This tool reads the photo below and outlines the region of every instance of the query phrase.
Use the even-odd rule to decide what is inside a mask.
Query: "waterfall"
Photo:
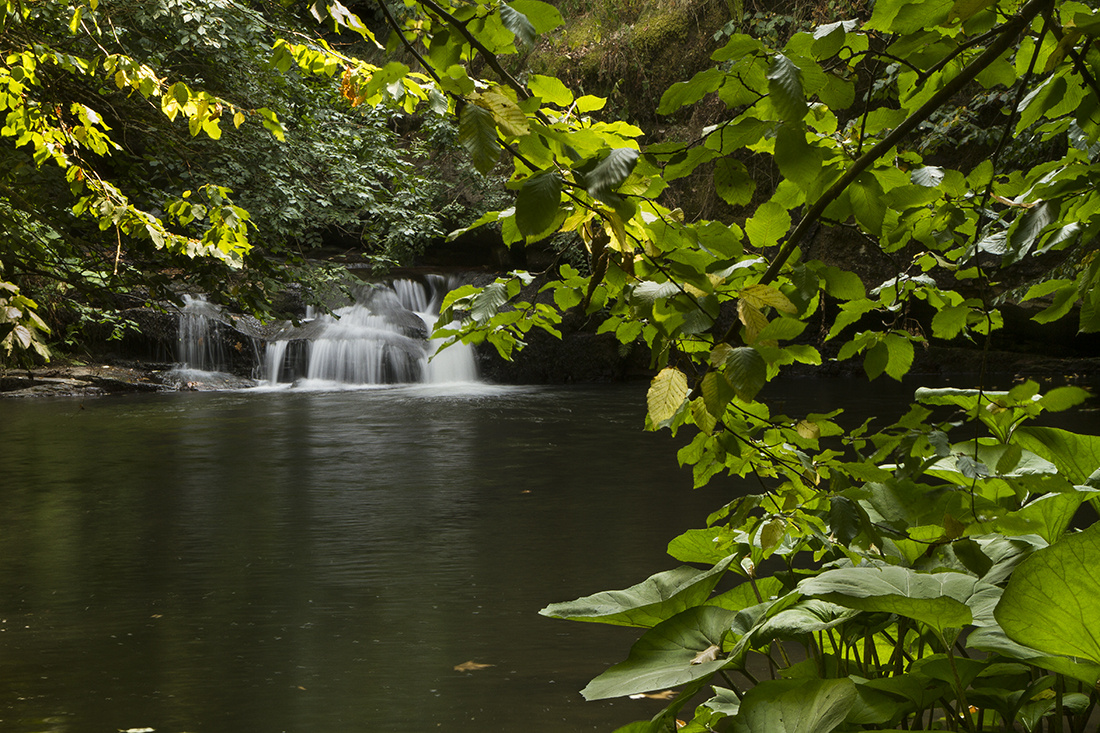
[[[388,286],[365,286],[357,293],[355,302],[332,312],[304,320],[301,327],[283,329],[277,337],[267,342],[263,368],[264,378],[268,385],[305,379],[356,385],[465,382],[477,381],[477,372],[473,348],[457,343],[436,356],[440,344],[428,338],[438,318],[439,306],[450,285],[443,276],[429,275],[423,281],[397,280]]]
[[[180,310],[177,346],[177,358],[183,369],[213,372],[227,370],[229,362],[223,340],[218,333],[220,309],[200,296],[183,295],[184,307]]]

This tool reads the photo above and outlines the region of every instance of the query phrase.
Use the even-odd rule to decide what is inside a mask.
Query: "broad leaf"
[[[1049,654],[1072,656],[1100,664],[1100,578],[1096,571],[1100,564],[1100,524],[1096,524],[1081,533],[1066,536],[1053,545],[1034,552],[1016,567],[995,610],[995,618],[1007,635],[1019,643]]]
[[[783,54],[775,54],[767,74],[769,94],[772,104],[783,119],[790,122],[800,122],[805,115],[808,108],[806,102],[802,79],[802,72],[796,64]]]
[[[804,595],[820,597],[838,604],[861,610],[894,613],[922,622],[941,632],[950,628],[959,629],[971,623],[972,613],[965,601],[975,594],[976,579],[960,573],[923,574],[900,566],[871,567],[862,566],[827,571],[818,576],[802,581],[797,588]]]
[[[646,632],[632,647],[627,659],[611,667],[590,682],[580,693],[588,700],[603,699],[672,688],[710,676],[728,663],[724,658],[694,663],[700,654],[714,646],[721,647],[723,639],[736,612],[714,606],[695,606],[666,620]]]
[[[589,171],[584,174],[584,185],[593,196],[599,199],[606,199],[611,192],[625,181],[634,169],[639,157],[639,152],[631,148],[617,148],[610,151],[606,158]]]
[[[767,680],[755,686],[745,694],[735,718],[733,730],[738,733],[828,733],[842,724],[856,701],[857,695],[855,684],[848,678],[825,680]]]
[[[725,374],[730,384],[741,399],[747,402],[752,401],[767,381],[767,363],[761,354],[753,347],[739,347],[731,350],[725,362]]]
[[[458,142],[470,155],[475,168],[482,174],[487,174],[499,161],[501,149],[497,141],[496,126],[492,113],[487,109],[476,104],[468,103],[463,105],[459,113],[459,123]]]
[[[648,415],[654,425],[660,425],[673,417],[687,399],[690,390],[685,375],[677,369],[669,367],[662,370],[653,379],[647,393]]]
[[[636,627],[649,628],[687,609],[702,603],[708,598],[715,585],[725,572],[733,558],[727,557],[710,569],[701,571],[689,566],[684,566],[657,574],[639,584],[623,590],[602,592],[572,601],[552,604],[541,610],[539,614],[550,617]],[[706,644],[695,651],[706,649]]]
[[[561,197],[561,179],[556,171],[549,171],[535,176],[525,181],[516,198],[516,223],[520,233],[527,237],[531,237],[546,234],[557,216]]]

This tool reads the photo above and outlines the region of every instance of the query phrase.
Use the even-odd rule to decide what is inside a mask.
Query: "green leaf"
[[[717,90],[725,79],[725,74],[715,66],[696,74],[689,80],[672,84],[663,94],[657,110],[658,114],[666,115],[671,114],[683,107],[695,103],[708,94]]]
[[[558,9],[551,4],[537,0],[512,0],[508,5],[513,9],[526,17],[528,21],[534,28],[536,33],[543,34],[553,30],[564,24],[562,16]]]
[[[516,197],[516,223],[520,233],[527,237],[533,237],[545,234],[554,222],[558,214],[561,198],[561,179],[556,171],[548,171],[529,178],[524,183]]]
[[[463,105],[459,113],[459,123],[458,142],[470,155],[475,168],[482,174],[488,174],[499,161],[501,149],[497,141],[496,126],[492,113],[487,109],[476,104],[468,103]]]
[[[866,292],[861,278],[854,273],[832,266],[827,266],[819,272],[825,283],[825,289],[828,294],[837,299],[850,301],[866,298]]]
[[[863,173],[849,186],[849,198],[854,216],[863,228],[870,234],[877,235],[881,234],[883,222],[886,214],[885,194],[877,178],[869,173]]]
[[[629,177],[639,159],[639,152],[632,148],[617,148],[611,150],[607,156],[593,168],[583,174],[585,188],[596,198],[603,200],[607,199],[610,194]]]
[[[857,700],[856,685],[847,677],[838,679],[784,680],[766,680],[752,687],[744,696],[734,721],[733,732],[742,733],[830,733],[843,723]]]
[[[778,243],[779,239],[787,234],[791,226],[791,218],[787,209],[777,202],[769,201],[759,206],[752,217],[745,223],[745,230],[751,243],[758,248],[763,248],[773,246]]]
[[[654,425],[658,426],[671,419],[685,402],[690,391],[686,377],[683,372],[671,367],[667,367],[659,372],[653,379],[647,393],[648,415]]]
[[[750,203],[756,187],[755,181],[748,172],[746,166],[741,162],[731,158],[722,158],[715,164],[714,173],[714,183],[716,193],[731,206],[744,206]]]
[[[747,402],[751,402],[767,381],[767,363],[761,354],[753,347],[739,347],[731,350],[725,361],[725,375],[739,398]]]
[[[632,647],[627,659],[611,667],[590,682],[580,693],[588,700],[604,699],[675,687],[710,676],[728,663],[724,658],[692,663],[703,652],[721,644],[736,612],[713,606],[695,606],[666,620],[646,632]]]
[[[488,91],[481,94],[478,98],[478,102],[490,110],[497,125],[504,134],[511,136],[520,136],[528,134],[529,128],[527,117],[517,104],[503,94],[492,91]]]
[[[861,566],[827,571],[815,577],[802,581],[797,590],[804,595],[819,597],[847,607],[867,611],[894,613],[926,624],[940,632],[950,628],[959,629],[971,623],[973,616],[965,602],[972,597],[978,588],[978,579],[959,573],[948,572],[935,574],[920,573],[900,566],[871,567]]]
[[[505,27],[513,33],[522,45],[529,48],[534,45],[537,34],[535,27],[525,15],[507,3],[500,3],[500,11],[501,19]]]
[[[1066,536],[1050,547],[1038,550],[1021,562],[1013,573],[995,610],[995,618],[1007,635],[1017,642],[1046,653],[1076,657],[1100,664],[1100,578],[1096,571],[1100,564],[1100,524],[1095,524],[1083,532]]]
[[[772,61],[767,75],[770,101],[783,120],[790,122],[801,122],[808,109],[803,88],[801,69],[784,54],[776,54]]]
[[[562,108],[567,108],[573,103],[574,97],[572,92],[556,77],[533,74],[528,77],[528,87],[533,95],[540,98],[545,103],[550,103]]]
[[[888,355],[888,359],[885,369],[886,374],[898,381],[909,371],[914,359],[914,350],[912,342],[906,337],[895,334],[887,334],[884,340]]]
[[[687,566],[656,574],[639,584],[623,590],[601,592],[572,601],[552,604],[538,612],[549,617],[645,628],[653,627],[661,622],[705,601],[732,561],[732,556],[723,559],[711,568],[703,571]]]
[[[701,385],[703,399],[709,413],[716,418],[721,418],[724,414],[727,406],[736,394],[725,375],[717,371],[709,371],[704,375]]]
[[[1014,434],[1016,440],[1024,448],[1052,462],[1063,476],[1076,485],[1085,485],[1091,474],[1100,467],[1100,436],[1079,434],[1056,428],[1024,426],[1017,429]]]

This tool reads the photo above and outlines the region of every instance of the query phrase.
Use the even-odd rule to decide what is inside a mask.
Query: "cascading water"
[[[446,278],[429,274],[423,281],[397,280],[390,287],[364,286],[353,304],[305,321],[300,329],[288,328],[267,343],[264,364],[264,379],[269,385],[302,379],[360,385],[406,383],[440,383],[477,381],[477,370],[472,348],[458,343],[435,356],[439,344],[427,339],[438,318],[439,306],[448,287]]]
[[[212,372],[227,370],[228,361],[223,341],[217,334],[219,309],[200,296],[183,295],[184,307],[180,310],[177,346],[177,358],[183,369]]]

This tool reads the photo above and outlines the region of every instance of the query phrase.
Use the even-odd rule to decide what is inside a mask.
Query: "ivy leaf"
[[[537,34],[535,27],[524,14],[506,3],[501,3],[500,8],[501,19],[505,27],[512,32],[523,46],[529,48],[534,45]]]
[[[497,140],[496,127],[492,113],[484,107],[471,103],[464,104],[459,113],[459,121],[458,142],[470,155],[475,168],[484,175],[489,173],[498,162],[501,150]]]
[[[689,388],[686,375],[677,369],[671,367],[667,367],[659,372],[653,379],[647,394],[647,405],[650,419],[654,425],[660,425],[671,419],[681,407],[689,394]]]
[[[806,114],[808,108],[806,103],[801,71],[788,57],[782,54],[776,54],[767,73],[769,96],[773,105],[783,120],[790,122],[800,122]]]
[[[739,398],[746,402],[751,402],[767,381],[767,363],[761,354],[753,347],[739,347],[731,350],[725,361],[725,375]]]
[[[561,197],[561,187],[562,181],[556,170],[541,173],[526,180],[516,197],[516,223],[520,233],[526,237],[532,237],[543,234],[551,227],[558,213]]]
[[[1034,552],[1020,563],[1014,571],[994,612],[995,618],[1007,635],[1016,642],[1050,654],[1066,655],[1100,663],[1100,629],[1095,621],[1100,617],[1100,576],[1095,572],[1100,563],[1100,524],[1095,524],[1083,532],[1066,536],[1051,546]]]

